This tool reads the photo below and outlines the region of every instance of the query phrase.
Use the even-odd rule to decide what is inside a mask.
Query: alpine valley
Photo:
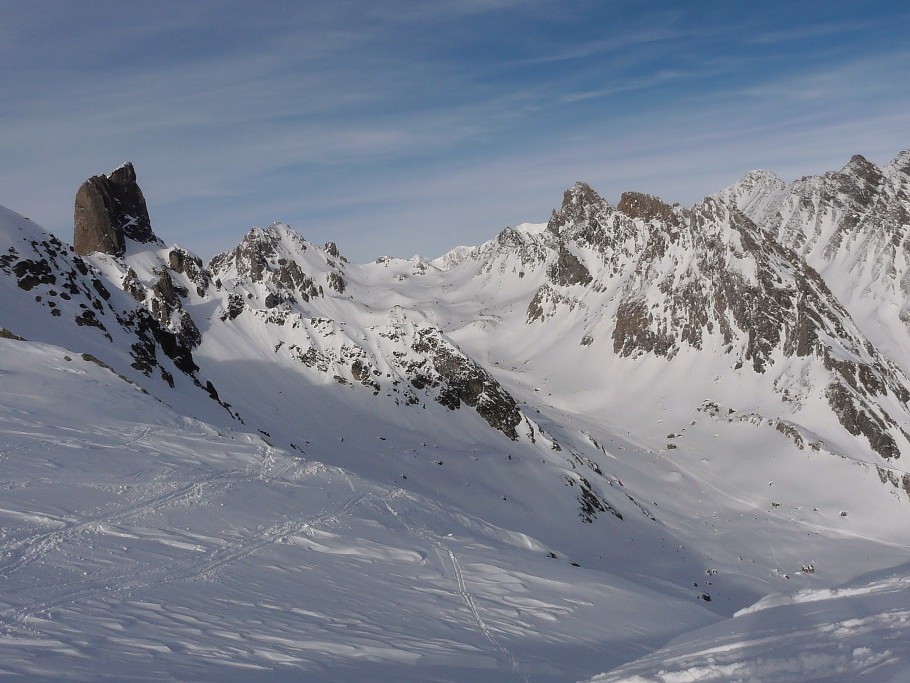
[[[569,188],[547,224],[518,224],[479,246],[458,248],[440,257],[351,264],[333,243],[316,246],[282,222],[249,231],[235,248],[206,262],[156,236],[132,164],[88,180],[77,192],[72,246],[9,209],[0,210],[0,673],[29,680],[332,681],[910,681],[910,239],[910,150],[882,167],[856,155],[842,169],[788,183],[764,170],[688,208],[629,191],[613,206],[583,182]]]

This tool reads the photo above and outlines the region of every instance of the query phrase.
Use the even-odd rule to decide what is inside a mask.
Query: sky
[[[351,260],[363,262],[382,256],[437,256],[460,244],[478,244],[521,222],[545,222],[571,184],[582,179],[614,204],[624,190],[638,190],[688,205],[735,182],[749,169],[768,168],[787,180],[840,168],[857,152],[883,166],[910,144],[910,7],[901,2],[784,0],[708,2],[460,0],[456,2],[309,0],[302,2],[144,2],[0,0],[0,202],[67,240],[71,239],[74,194],[83,180],[133,161],[157,235],[207,258],[236,245],[249,228],[283,220],[315,244],[333,240]]]

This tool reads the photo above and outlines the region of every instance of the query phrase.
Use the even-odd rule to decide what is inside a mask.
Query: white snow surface
[[[743,681],[789,683],[809,681],[868,681],[876,683],[900,683],[907,680],[910,653],[910,565],[904,565],[888,572],[862,577],[836,589],[805,589],[794,594],[772,595],[729,619],[677,638],[661,649],[631,664],[589,679],[589,683],[685,683]]]
[[[528,535],[492,525],[459,508],[271,447],[259,436],[222,433],[208,425],[179,415],[105,369],[50,345],[0,340],[0,376],[2,380],[0,474],[4,489],[0,509],[0,641],[3,653],[0,673],[35,680],[548,680],[575,675],[601,661],[622,662],[658,645],[685,624],[712,622],[715,617],[692,601],[665,595],[600,571],[589,570],[546,556],[547,547]]]

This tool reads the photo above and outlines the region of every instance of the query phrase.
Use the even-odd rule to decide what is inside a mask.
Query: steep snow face
[[[800,254],[820,273],[869,338],[906,371],[910,368],[910,250],[910,154],[908,149],[882,169],[857,154],[839,171],[801,179],[784,188],[778,183],[756,182],[753,173],[718,195],[721,199],[734,204],[763,229],[774,235],[779,242]]]

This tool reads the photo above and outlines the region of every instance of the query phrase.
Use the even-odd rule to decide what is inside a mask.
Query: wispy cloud
[[[860,22],[850,21],[851,22],[827,23],[821,23],[795,28],[783,29],[760,33],[747,38],[747,42],[762,45],[771,45],[785,42],[806,40],[814,38],[835,36],[863,32],[875,28],[879,22],[867,21]]]
[[[668,28],[645,28],[639,31],[615,34],[606,39],[585,42],[564,46],[560,46],[536,56],[526,58],[508,63],[515,66],[530,66],[582,60],[601,54],[623,50],[631,47],[651,44],[663,41],[678,40],[683,36],[679,31]]]
[[[356,260],[387,252],[437,254],[459,243],[483,241],[507,224],[546,218],[568,184],[585,178],[609,198],[633,187],[687,204],[731,182],[751,167],[766,166],[785,176],[840,166],[854,151],[885,160],[910,143],[910,58],[900,42],[867,39],[902,33],[894,21],[872,20],[856,34],[842,21],[796,26],[793,40],[747,12],[717,18],[687,7],[667,11],[662,3],[638,12],[636,4],[579,3],[571,8],[533,2],[413,3],[313,2],[265,12],[241,2],[61,5],[56,13],[8,2],[0,35],[0,133],[0,202],[67,236],[72,221],[72,197],[83,178],[134,160],[159,233],[207,255],[230,247],[250,225],[286,219],[318,242],[334,238]],[[796,33],[814,30],[819,45],[803,55]],[[844,45],[850,35],[863,35],[858,45]],[[752,36],[752,50],[740,48]]]

